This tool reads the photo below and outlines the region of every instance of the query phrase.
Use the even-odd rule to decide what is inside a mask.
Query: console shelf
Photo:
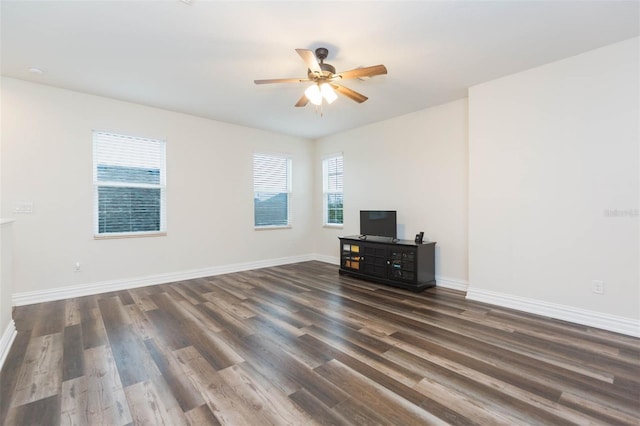
[[[340,266],[339,273],[353,276],[418,292],[436,285],[435,276],[435,242],[426,242],[419,245],[410,240],[397,240],[393,241],[389,238],[375,237],[368,237],[364,240],[359,236],[339,237],[340,243]]]

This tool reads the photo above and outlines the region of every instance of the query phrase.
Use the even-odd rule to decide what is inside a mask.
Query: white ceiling
[[[465,97],[470,86],[639,35],[639,1],[629,1],[337,1],[192,1],[191,6],[178,0],[154,1],[1,1],[1,67],[2,75],[248,126],[311,138],[316,138]],[[328,61],[339,71],[383,63],[389,74],[365,80],[347,80],[343,84],[370,97],[361,105],[342,96],[319,115],[311,104],[304,108],[293,107],[307,85],[296,83],[254,86],[253,79],[306,77],[306,67],[294,49],[328,47]],[[45,71],[41,75],[27,71],[31,66]]]

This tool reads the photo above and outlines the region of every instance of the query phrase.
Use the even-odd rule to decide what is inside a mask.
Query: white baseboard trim
[[[308,254],[303,255],[232,264],[198,269],[153,275],[124,279],[120,279],[80,285],[59,287],[47,290],[13,293],[12,298],[13,306],[20,306],[65,299],[115,291],[192,279],[257,269],[314,260],[316,255]]]
[[[20,306],[84,296],[153,285],[257,269],[314,260],[336,265],[340,265],[338,257],[316,254],[303,255],[232,264],[177,272],[122,279],[72,286],[67,286],[46,290],[16,293],[12,295],[13,306]],[[436,277],[437,286],[467,292],[468,299],[505,307],[620,333],[640,338],[640,321],[562,305],[474,288],[470,288],[467,281],[440,276]],[[16,335],[15,326],[12,320],[0,339],[0,366],[1,366]]]
[[[0,370],[1,370],[8,355],[11,347],[15,338],[17,334],[14,321],[11,320],[0,338]]]
[[[474,288],[467,289],[467,299],[486,303],[540,315],[570,322],[578,324],[602,329],[640,338],[640,321],[628,318],[616,316],[548,302]]]
[[[468,286],[468,282],[464,280],[450,278],[442,276],[436,276],[436,286],[449,289],[461,291],[467,291]]]
[[[313,256],[313,260],[319,261],[330,264],[336,265],[340,265],[340,258],[336,256],[331,256],[319,254],[314,254]]]

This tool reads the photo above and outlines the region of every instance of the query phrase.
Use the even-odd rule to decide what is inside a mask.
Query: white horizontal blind
[[[338,155],[323,159],[323,171],[324,213],[325,224],[334,225],[339,224],[343,224],[343,159],[342,155]]]
[[[278,227],[290,225],[291,207],[290,199],[291,193],[291,159],[284,156],[261,154],[255,153],[253,158],[254,212],[254,227]]]
[[[93,131],[93,142],[94,220],[94,235],[113,236],[131,234],[157,233],[166,231],[165,204],[166,172],[165,143],[164,141]]]

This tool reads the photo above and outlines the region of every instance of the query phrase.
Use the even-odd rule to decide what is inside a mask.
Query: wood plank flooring
[[[430,424],[491,425],[640,424],[640,341],[635,338],[465,300],[463,293],[435,287],[418,294],[338,275],[336,266],[315,261],[14,308],[14,317],[18,334],[0,375],[0,425],[269,425]]]

